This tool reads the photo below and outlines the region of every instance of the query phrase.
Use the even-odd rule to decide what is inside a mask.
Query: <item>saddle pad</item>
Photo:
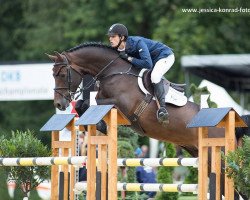
[[[168,103],[178,106],[184,106],[187,102],[187,98],[184,93],[185,92],[180,92],[174,89],[173,87],[169,86],[169,90],[165,98],[165,102]],[[141,90],[145,95],[150,94],[148,90],[144,87],[143,80],[143,76],[144,72],[148,69],[142,69],[139,74],[138,79],[138,83],[139,87]],[[152,99],[155,100],[155,98]]]

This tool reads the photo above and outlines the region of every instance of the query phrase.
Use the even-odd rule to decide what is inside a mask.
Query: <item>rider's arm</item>
[[[129,60],[134,66],[140,68],[145,68],[150,69],[154,66],[153,65],[149,51],[147,45],[141,40],[139,40],[136,46],[136,51],[139,52],[140,59],[136,58],[132,57],[134,58],[127,58],[132,60]]]

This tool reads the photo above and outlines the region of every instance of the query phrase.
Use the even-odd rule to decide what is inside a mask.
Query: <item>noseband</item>
[[[70,102],[74,99],[74,95],[80,92],[80,93],[77,98],[79,97],[82,92],[80,88],[80,91],[77,91],[77,89],[81,87],[78,86],[78,87],[74,93],[71,89],[72,85],[72,70],[73,70],[82,77],[82,74],[72,67],[69,63],[68,59],[64,53],[63,56],[64,54],[63,61],[64,62],[55,63],[54,66],[61,66],[57,72],[58,73],[54,74],[55,78],[57,76],[59,76],[59,74],[62,69],[62,68],[66,67],[67,73],[67,87],[56,87],[55,86],[54,91],[59,94],[64,98]],[[67,90],[69,95],[69,97],[62,93],[61,90]]]

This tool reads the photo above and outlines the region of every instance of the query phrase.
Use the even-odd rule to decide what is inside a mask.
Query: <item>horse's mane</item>
[[[109,45],[101,43],[102,42],[87,42],[83,43],[79,45],[68,50],[65,51],[67,52],[71,52],[76,51],[85,47],[96,47],[109,49],[114,51],[117,52],[116,48],[113,47]]]

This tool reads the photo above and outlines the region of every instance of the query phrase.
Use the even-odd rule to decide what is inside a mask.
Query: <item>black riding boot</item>
[[[153,84],[154,86],[154,93],[160,105],[160,107],[157,112],[157,118],[160,123],[164,125],[167,125],[169,122],[169,116],[168,112],[166,108],[165,101],[165,95],[166,95],[162,79],[159,83],[155,84]]]

